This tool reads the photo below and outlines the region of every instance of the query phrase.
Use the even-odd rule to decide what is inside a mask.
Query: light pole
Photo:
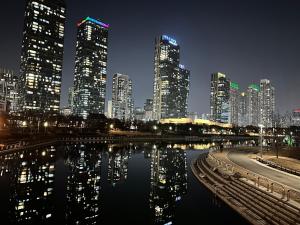
[[[260,130],[260,150],[261,158],[263,158],[263,131],[264,125],[262,124],[257,125],[259,126]]]

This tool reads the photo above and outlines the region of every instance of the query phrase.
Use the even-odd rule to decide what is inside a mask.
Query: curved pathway
[[[251,160],[248,156],[249,152],[236,151],[232,151],[227,154],[228,159],[234,163],[244,168],[253,172],[261,175],[270,179],[274,181],[288,186],[292,188],[300,191],[300,178],[272,168],[269,168],[256,162],[257,161]]]

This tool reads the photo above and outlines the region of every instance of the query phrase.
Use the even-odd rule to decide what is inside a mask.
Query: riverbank
[[[194,174],[198,180],[221,199],[231,207],[238,212],[252,224],[296,224],[300,222],[299,216],[300,206],[300,193],[292,188],[274,181],[269,178],[245,168],[233,162],[227,157],[228,151],[211,153],[205,157],[201,156],[191,164]]]
[[[227,136],[167,136],[157,135],[121,136],[111,136],[105,135],[99,136],[76,136],[75,137],[69,136],[65,136],[57,137],[59,136],[47,137],[44,136],[40,137],[35,137],[35,139],[24,139],[17,141],[9,143],[5,145],[0,146],[0,154],[7,154],[28,149],[41,147],[43,146],[61,144],[72,144],[76,143],[87,144],[95,144],[104,142],[106,143],[115,142],[119,143],[126,142],[188,142],[190,143],[211,141],[216,142],[224,141],[253,140],[253,137]]]

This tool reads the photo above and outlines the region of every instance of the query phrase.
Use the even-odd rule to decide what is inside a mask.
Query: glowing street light
[[[47,128],[49,125],[47,121],[46,122],[45,121],[43,125],[45,129],[44,130],[45,135],[47,131]]]
[[[110,129],[114,129],[114,124],[110,124],[109,128],[110,126]]]

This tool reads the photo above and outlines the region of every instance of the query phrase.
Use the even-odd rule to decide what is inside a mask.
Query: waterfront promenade
[[[300,178],[296,176],[275,170],[257,162],[250,158],[248,154],[253,154],[253,149],[242,148],[219,152],[212,152],[206,155],[202,154],[199,158],[194,161],[191,166],[194,174],[200,182],[213,192],[226,203],[238,212],[252,224],[284,224],[289,225],[300,224]]]

